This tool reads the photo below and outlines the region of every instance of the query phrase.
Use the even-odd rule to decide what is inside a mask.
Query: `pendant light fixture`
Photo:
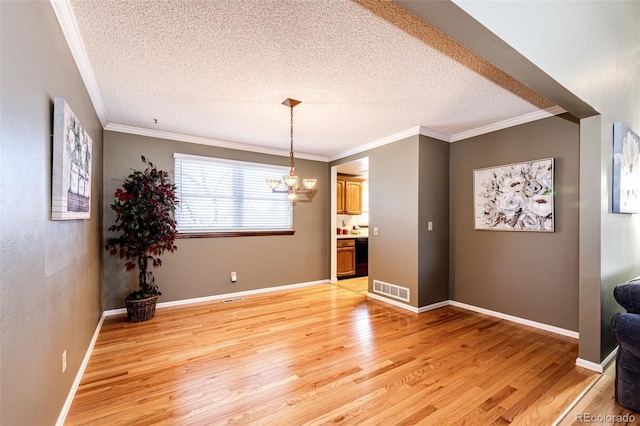
[[[302,102],[288,97],[282,104],[290,108],[290,159],[289,164],[290,168],[289,175],[283,175],[282,180],[278,179],[266,179],[267,184],[271,189],[273,193],[287,193],[289,198],[293,200],[297,197],[297,194],[306,194],[311,193],[316,183],[317,179],[302,179],[302,184],[303,188],[300,188],[300,179],[295,173],[293,146],[293,108]],[[284,182],[286,189],[277,189]]]

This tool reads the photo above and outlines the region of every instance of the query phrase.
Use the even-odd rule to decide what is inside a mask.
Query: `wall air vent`
[[[245,300],[241,297],[235,297],[237,298],[225,299],[224,298],[223,303],[231,303]]]
[[[391,284],[377,280],[373,280],[373,288],[374,292],[386,295],[403,301],[410,302],[410,289],[392,284]]]

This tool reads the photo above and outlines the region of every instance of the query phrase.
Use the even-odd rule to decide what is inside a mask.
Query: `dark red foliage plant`
[[[177,249],[174,243],[176,235],[176,225],[174,214],[177,203],[175,185],[171,182],[168,172],[159,170],[142,155],[141,160],[148,166],[142,171],[134,170],[124,181],[122,187],[117,189],[114,194],[115,198],[110,207],[116,214],[115,223],[107,230],[121,234],[105,239],[105,249],[112,255],[117,255],[122,259],[126,260],[125,265],[127,271],[138,268],[139,288],[130,295],[138,299],[147,298],[154,295],[160,295],[152,273],[148,268],[150,264],[156,267],[161,265],[160,257],[165,251],[172,252]]]

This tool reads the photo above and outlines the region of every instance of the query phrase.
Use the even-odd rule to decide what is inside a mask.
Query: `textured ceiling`
[[[68,38],[74,34],[80,42],[70,44],[105,128],[109,129],[171,137],[182,135],[185,140],[216,144],[227,142],[252,147],[289,151],[289,109],[280,103],[288,97],[303,101],[294,110],[294,148],[298,157],[334,159],[398,136],[418,132],[451,141],[559,112],[555,106],[391,2],[372,0],[347,1],[229,0],[169,0],[165,1],[115,0],[73,0],[53,7],[66,10],[70,20],[60,20]]]

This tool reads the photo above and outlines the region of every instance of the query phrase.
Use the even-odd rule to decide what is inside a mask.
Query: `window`
[[[229,235],[241,235],[245,233],[270,233],[274,232],[293,233],[293,202],[287,198],[286,194],[272,193],[266,183],[266,178],[276,178],[288,173],[288,168],[284,167],[195,156],[175,153],[174,157],[175,161],[175,180],[179,202],[176,209],[177,230],[179,234],[200,234],[205,233]]]

